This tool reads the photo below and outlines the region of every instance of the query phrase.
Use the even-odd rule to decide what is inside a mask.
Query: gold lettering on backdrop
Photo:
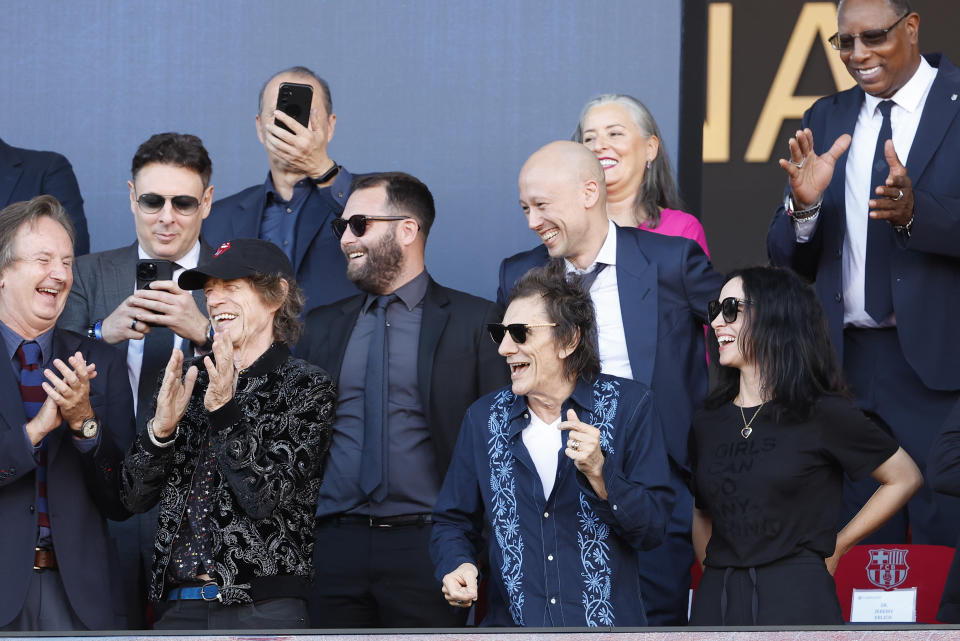
[[[707,56],[706,117],[703,126],[703,162],[728,162],[730,157],[731,97],[732,39],[732,2],[714,2],[708,6],[708,23]]]
[[[855,83],[846,70],[836,51],[832,49],[827,40],[837,29],[837,15],[835,3],[829,2],[809,2],[804,5],[788,43],[776,75],[744,157],[746,162],[765,162],[769,160],[784,119],[800,119],[803,114],[820,96],[795,96],[794,92],[812,49],[818,39],[825,50],[831,73],[838,91],[852,87]]]

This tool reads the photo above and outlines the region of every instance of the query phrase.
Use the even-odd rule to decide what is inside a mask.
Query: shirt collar
[[[256,377],[264,375],[276,369],[292,355],[289,346],[284,343],[278,342],[274,342],[269,348],[248,367],[243,370],[240,374],[246,377]]]
[[[922,101],[936,77],[937,70],[932,67],[922,55],[920,63],[912,78],[890,98],[894,103],[908,112],[913,112],[920,107]],[[878,106],[884,99],[866,93],[865,102],[869,114],[875,114]]]
[[[564,259],[566,273],[573,272],[583,274],[591,272],[598,263],[614,266],[616,265],[617,245],[616,233],[617,227],[612,220],[608,220],[608,230],[607,235],[593,263],[584,270],[577,269],[568,259]]]
[[[22,337],[4,323],[0,321],[0,332],[10,360],[14,358],[17,350],[23,341],[28,340]],[[49,358],[52,354],[52,341],[53,327],[34,339],[39,344],[41,352],[41,363],[46,363]]]
[[[578,377],[573,393],[562,405],[561,416],[566,421],[566,410],[573,407],[580,419],[585,420],[586,414],[593,406],[594,400],[593,393],[594,381]],[[508,417],[510,424],[510,437],[523,430],[525,424],[513,422],[529,409],[525,396],[517,396],[509,408]]]
[[[264,184],[266,193],[267,203],[276,201],[283,202],[290,202],[283,199],[276,190],[272,180],[272,175],[268,170],[268,174]],[[303,187],[310,188],[314,183],[307,177],[305,177],[295,183],[294,188],[294,197],[291,198],[293,201],[296,197],[296,189]]]
[[[429,276],[425,269],[420,274],[397,289],[394,293],[405,305],[410,312],[419,305],[425,296],[429,280]],[[378,294],[368,293],[363,305],[363,312],[366,314],[379,296]]]

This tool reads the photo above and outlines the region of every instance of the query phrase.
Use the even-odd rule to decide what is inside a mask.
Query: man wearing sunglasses
[[[774,216],[766,239],[772,263],[789,267],[813,281],[828,318],[830,334],[860,408],[889,429],[923,471],[934,435],[960,394],[960,344],[955,339],[960,307],[956,294],[960,275],[960,198],[957,167],[960,149],[960,70],[942,54],[919,54],[919,17],[905,0],[843,0],[838,7],[838,32],[829,40],[858,86],[817,101],[804,116],[801,129],[789,141],[789,157],[779,161],[788,177],[784,202]],[[904,510],[865,542],[888,543],[905,542],[909,528],[913,543],[954,545],[960,526],[960,500],[935,495],[926,482]],[[845,487],[845,510],[849,519],[873,493],[877,483],[869,480]]]
[[[271,241],[285,252],[293,265],[297,281],[306,296],[305,314],[314,308],[357,293],[357,289],[344,275],[345,262],[330,223],[339,216],[349,195],[353,175],[329,157],[327,148],[334,135],[336,121],[329,86],[325,80],[306,67],[298,66],[277,73],[266,82],[260,92],[256,122],[257,135],[267,154],[269,171],[265,181],[215,203],[210,217],[203,224],[203,236],[214,246],[234,238],[258,238]],[[306,84],[312,88],[312,104],[307,127],[277,108],[279,90],[282,83]]]
[[[208,343],[210,326],[201,292],[185,292],[174,282],[183,270],[195,268],[201,258],[212,256],[213,250],[200,239],[201,222],[209,215],[213,194],[211,161],[200,139],[188,134],[164,133],[152,136],[138,148],[132,162],[132,178],[128,182],[131,211],[135,222],[136,241],[128,246],[79,257],[74,264],[74,283],[58,325],[120,348],[126,356],[127,369],[135,403],[138,429],[153,415],[152,404],[158,381],[174,347],[183,350],[189,358]],[[143,627],[145,594],[136,577],[150,569],[156,512],[136,516],[123,524],[113,524],[128,585],[128,617],[131,627]],[[170,267],[170,278],[151,282],[148,288],[137,288],[141,263]]]
[[[424,248],[435,214],[433,198],[426,186],[411,175],[395,172],[357,178],[342,217],[333,221],[347,265],[347,275],[364,293],[310,312],[298,352],[338,379],[338,403],[334,435],[318,503],[315,554],[316,577],[310,604],[313,624],[319,627],[447,627],[463,625],[467,611],[451,607],[436,597],[441,587],[433,575],[428,549],[432,525],[431,515],[466,409],[479,397],[507,384],[509,373],[487,334],[486,324],[501,321],[503,309],[494,303],[437,284],[425,269]]]
[[[715,299],[723,281],[697,243],[685,238],[664,236],[633,228],[619,227],[607,219],[604,171],[594,154],[578,142],[560,141],[549,144],[532,155],[523,166],[519,179],[520,202],[530,229],[540,237],[542,245],[502,261],[497,301],[507,301],[514,284],[528,269],[546,263],[551,257],[564,259],[568,272],[583,273],[596,309],[602,373],[635,379],[652,388],[664,428],[668,452],[676,464],[671,482],[678,498],[664,543],[656,549],[640,553],[641,583],[650,625],[685,625],[693,550],[690,539],[692,496],[676,470],[687,466],[687,436],[694,407],[700,403],[707,392],[707,371],[703,330],[709,301]]]

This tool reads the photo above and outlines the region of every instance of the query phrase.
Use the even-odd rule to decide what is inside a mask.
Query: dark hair
[[[752,302],[742,307],[743,322],[740,337],[745,360],[753,362],[758,367],[762,392],[775,410],[777,419],[801,420],[807,418],[819,397],[826,394],[846,392],[843,376],[834,350],[830,343],[825,314],[812,288],[790,270],[774,267],[751,267],[729,273],[726,282],[739,277],[742,282],[745,299]],[[705,407],[715,408],[733,400],[739,392],[739,369],[719,365],[715,384],[705,401]],[[710,332],[711,362],[718,362],[717,338]]]
[[[59,202],[55,197],[48,195],[41,195],[30,200],[13,203],[0,211],[0,272],[6,269],[17,257],[15,253],[15,243],[17,235],[22,226],[27,225],[31,227],[37,223],[40,218],[47,217],[60,224],[68,234],[72,245],[76,239],[72,222]]]
[[[409,174],[401,172],[385,172],[362,175],[354,179],[351,185],[351,192],[381,186],[385,187],[388,206],[395,211],[409,215],[417,220],[424,237],[428,236],[431,227],[435,219],[435,208],[433,196],[425,184],[415,177]]]
[[[644,135],[656,137],[660,142],[658,154],[645,172],[641,186],[634,203],[634,211],[642,207],[647,217],[649,227],[655,228],[660,224],[661,208],[682,210],[684,206],[680,198],[663,138],[656,122],[648,108],[639,100],[633,96],[622,94],[601,94],[590,100],[582,109],[577,127],[571,139],[577,142],[583,143],[583,126],[587,113],[593,108],[602,104],[613,103],[619,104],[627,110],[634,122]]]
[[[266,87],[272,80],[281,75],[287,74],[307,77],[317,82],[322,91],[322,101],[326,110],[328,118],[333,113],[332,100],[329,85],[325,80],[310,69],[304,66],[294,66],[273,74],[263,85],[260,90],[258,98],[258,114],[262,114],[263,108],[263,100]]]
[[[544,266],[531,269],[518,280],[510,296],[510,302],[521,298],[538,297],[542,299],[550,321],[558,324],[553,328],[554,338],[559,345],[569,345],[577,340],[577,346],[563,362],[563,372],[570,379],[581,377],[587,380],[593,380],[599,375],[601,367],[599,352],[595,311],[589,293],[582,287],[580,278],[574,277],[568,280],[563,259],[555,258]]]
[[[296,282],[278,273],[274,274],[265,274],[257,273],[246,278],[253,288],[268,305],[281,304],[273,319],[273,341],[292,345],[296,344],[302,332],[303,325],[298,318],[304,307],[305,299],[303,292]],[[279,281],[285,281],[288,286],[285,296]]]
[[[209,184],[212,173],[212,163],[207,151],[199,137],[190,134],[168,133],[155,134],[139,146],[133,158],[131,172],[134,180],[141,169],[148,164],[155,163],[180,166],[194,171],[201,176],[204,190]]]

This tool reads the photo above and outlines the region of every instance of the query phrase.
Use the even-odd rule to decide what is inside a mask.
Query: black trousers
[[[371,527],[364,523],[350,522],[338,523],[328,520],[316,527],[314,555],[315,578],[309,603],[312,625],[316,628],[351,628],[460,627],[465,624],[468,610],[447,605],[441,591],[441,583],[433,577],[433,565],[429,556],[430,525],[409,525],[386,528]]]
[[[168,601],[155,605],[159,615],[153,629],[162,630],[268,630],[301,629],[309,627],[306,604],[303,599],[293,598],[276,598],[256,602],[252,604],[224,606],[215,601],[204,601],[200,599]]]
[[[0,627],[4,631],[69,631],[88,630],[80,620],[70,604],[64,588],[60,574],[57,570],[44,569],[33,571],[30,584],[23,608],[19,614],[7,625]],[[105,600],[111,595],[104,595]]]

